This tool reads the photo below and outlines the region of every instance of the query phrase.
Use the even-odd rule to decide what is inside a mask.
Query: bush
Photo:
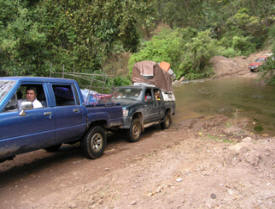
[[[218,42],[218,44],[220,47],[218,50],[220,55],[226,56],[227,57],[231,57],[243,55],[247,56],[248,55],[256,50],[256,44],[252,42],[253,38],[252,36],[246,36],[241,35],[241,32],[237,31],[231,31],[230,33],[226,33]]]
[[[231,47],[227,48],[221,46],[217,48],[218,54],[219,55],[227,57],[232,57],[239,56],[240,54],[240,52],[235,50],[235,49]]]
[[[249,37],[239,36],[234,36],[232,42],[232,46],[236,51],[240,51],[242,55],[248,55],[256,50],[256,44],[252,43],[251,41],[252,37],[248,36]]]
[[[193,78],[193,77],[205,77],[210,75],[209,70],[209,61],[212,56],[216,55],[217,51],[216,48],[217,44],[216,40],[212,39],[210,36],[210,32],[211,31],[208,30],[200,32],[187,43],[185,45],[183,49],[184,50],[182,54],[182,61],[179,67],[178,71],[176,71],[177,78],[179,78],[183,75],[188,75]],[[198,75],[194,76],[194,74]]]
[[[176,30],[164,29],[160,34],[153,36],[152,40],[145,42],[139,52],[136,53],[131,56],[128,63],[129,72],[131,73],[134,65],[137,62],[145,60],[151,60],[157,62],[165,61],[171,63],[173,66],[177,66],[181,56],[182,50],[182,44],[183,46],[180,30]]]
[[[266,82],[270,84],[271,85],[275,85],[275,71],[274,73],[275,67],[275,24],[274,24],[270,27],[269,31],[268,36],[269,34],[269,39],[272,44],[272,51],[273,55],[267,58],[267,60],[264,64],[260,66],[259,70],[263,71],[264,73],[263,77],[265,78]]]
[[[275,55],[275,22],[270,28],[268,33],[269,39],[270,39],[272,44],[272,48],[273,56]]]
[[[119,77],[115,77],[112,82],[113,82],[113,86],[124,86],[131,85],[131,81],[129,77],[125,77],[117,76]]]
[[[164,30],[159,34],[154,36],[151,41],[145,42],[141,49],[138,53],[133,54],[130,58],[128,65],[131,74],[133,65],[137,62],[145,60],[151,60],[157,62],[165,61],[170,63],[172,68],[176,74],[176,77],[179,78],[183,75],[190,79],[195,79],[204,77],[209,76],[211,71],[209,65],[209,61],[212,56],[216,55],[216,41],[210,37],[210,30],[199,32],[197,30],[192,28],[184,28],[186,29]]]

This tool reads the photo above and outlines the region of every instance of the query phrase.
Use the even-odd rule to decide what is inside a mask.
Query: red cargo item
[[[97,104],[102,104],[111,103],[112,101],[112,94],[95,94],[94,97],[96,98]]]

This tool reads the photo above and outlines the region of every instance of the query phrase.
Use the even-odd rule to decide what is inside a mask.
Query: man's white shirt
[[[39,102],[36,98],[32,103],[33,104],[33,108],[42,108],[43,106],[40,101]],[[29,100],[18,100],[18,104],[20,108],[21,107],[21,103]]]
[[[43,107],[41,103],[41,102],[36,99],[32,102],[33,104],[33,108],[42,108]]]

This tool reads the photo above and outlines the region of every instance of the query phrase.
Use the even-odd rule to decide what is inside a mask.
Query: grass
[[[207,136],[208,138],[217,142],[229,143],[233,143],[233,141],[227,138],[225,138],[221,136],[219,137],[220,136],[216,136],[208,134]]]

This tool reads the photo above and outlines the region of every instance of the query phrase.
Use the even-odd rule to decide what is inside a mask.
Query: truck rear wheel
[[[106,132],[104,128],[100,126],[93,126],[95,127],[91,127],[85,136],[81,141],[81,148],[86,157],[90,159],[94,159],[100,157],[104,152],[106,145],[107,140],[106,137]]]
[[[162,130],[163,129],[168,129],[170,126],[172,122],[171,114],[168,112],[166,112],[164,119],[160,124]]]
[[[129,132],[128,140],[131,142],[137,142],[140,138],[142,131],[142,126],[139,118],[136,118],[132,120],[131,126]]]

